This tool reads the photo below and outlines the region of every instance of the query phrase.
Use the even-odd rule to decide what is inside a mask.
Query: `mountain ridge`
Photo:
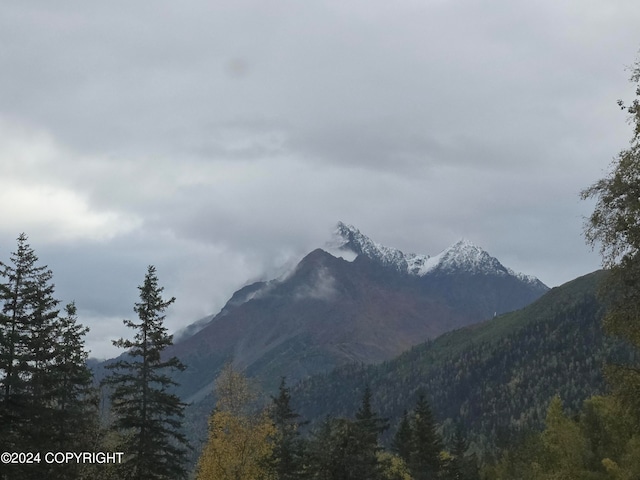
[[[497,275],[503,277],[512,277],[529,285],[541,294],[549,288],[535,277],[517,272],[503,265],[494,257],[467,239],[462,238],[436,255],[410,253],[406,254],[397,248],[389,247],[374,241],[354,226],[338,221],[331,240],[324,247],[318,249],[351,263],[360,256],[365,257],[381,267],[400,274],[407,274],[428,283],[433,276],[464,275]],[[302,259],[293,269],[274,279],[250,283],[237,290],[218,313],[209,315],[186,327],[176,333],[175,340],[181,341],[199,332],[218,315],[226,315],[232,309],[246,302],[267,294],[279,284],[287,280],[302,263]],[[306,294],[318,293],[317,289],[309,288]],[[329,293],[331,285],[325,284],[325,294]],[[485,316],[496,312],[485,312]],[[304,295],[301,290],[298,295]]]
[[[420,277],[435,273],[450,273],[463,271],[467,273],[480,274],[495,274],[512,276],[537,287],[548,288],[536,277],[517,272],[501,264],[501,262],[483,249],[465,238],[461,238],[438,254],[433,256],[427,254],[405,253],[398,249],[380,244],[374,241],[355,227],[339,221],[333,235],[334,239],[328,246],[338,249],[350,251],[358,255],[364,255],[386,267],[390,267],[399,271]]]

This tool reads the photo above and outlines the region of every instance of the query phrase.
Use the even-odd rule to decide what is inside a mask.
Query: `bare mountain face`
[[[275,388],[281,376],[286,376],[289,383],[349,362],[372,363],[390,359],[413,346],[451,330],[484,320],[498,314],[525,307],[549,289],[535,278],[513,272],[483,250],[463,239],[436,256],[405,254],[399,250],[377,244],[353,227],[339,222],[334,241],[324,249],[315,250],[302,259],[293,271],[279,279],[251,284],[237,291],[219,313],[187,328],[166,354],[178,356],[190,368],[180,375],[180,393],[186,401],[198,401],[211,391],[214,380],[223,362],[231,359],[251,376],[259,378],[267,389]]]

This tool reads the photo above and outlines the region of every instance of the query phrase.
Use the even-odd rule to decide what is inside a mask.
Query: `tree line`
[[[209,421],[209,438],[202,451],[196,470],[197,480],[300,480],[304,479],[323,480],[475,480],[480,478],[476,458],[469,453],[465,439],[459,430],[451,449],[445,449],[426,396],[420,395],[412,412],[405,412],[390,449],[384,449],[380,442],[380,435],[389,428],[389,421],[378,414],[372,404],[372,391],[366,387],[354,418],[328,417],[313,429],[305,430],[306,423],[292,407],[290,391],[283,377],[277,394],[265,408],[259,401],[260,394],[253,389],[248,379],[229,362],[223,369],[216,382],[215,393],[218,401]]]

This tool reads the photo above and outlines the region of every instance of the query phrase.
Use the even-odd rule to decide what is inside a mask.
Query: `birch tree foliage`
[[[217,379],[215,389],[217,404],[209,420],[209,437],[198,462],[197,473],[197,480],[259,480],[273,478],[269,466],[269,461],[273,447],[271,442],[275,429],[266,411],[256,410],[254,405],[255,397],[245,376],[233,368],[231,364],[227,364]]]
[[[603,290],[608,309],[604,324],[608,333],[626,340],[640,349],[640,59],[632,70],[631,82],[636,85],[636,97],[629,106],[619,101],[621,108],[627,112],[633,131],[629,146],[620,152],[613,162],[609,174],[580,193],[583,199],[596,199],[595,209],[585,224],[585,236],[588,243],[599,247],[604,267],[611,271]],[[621,398],[636,412],[640,411],[640,364],[636,362],[627,365],[609,364],[605,373],[616,394]],[[636,424],[640,429],[640,412],[635,419]]]

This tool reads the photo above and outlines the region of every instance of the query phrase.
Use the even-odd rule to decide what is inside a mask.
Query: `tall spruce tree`
[[[453,480],[479,480],[479,471],[475,454],[465,455],[469,447],[468,442],[463,433],[462,427],[459,423],[456,427],[452,441],[451,450],[451,456],[447,466],[447,470],[445,478]]]
[[[35,452],[46,451],[50,439],[49,434],[53,419],[52,408],[53,386],[48,375],[52,367],[55,346],[54,327],[58,312],[56,308],[58,301],[53,298],[52,272],[45,266],[38,266],[38,257],[28,243],[28,237],[23,233],[17,238],[17,250],[11,254],[9,264],[0,263],[0,274],[4,280],[0,288],[0,298],[3,303],[0,319],[0,376],[1,388],[0,411],[0,451]],[[2,478],[16,478],[29,479],[45,476],[49,468],[43,464],[27,465],[2,465]]]
[[[356,430],[355,441],[358,447],[353,459],[359,478],[366,479],[374,479],[381,478],[381,466],[378,460],[378,453],[381,449],[378,443],[378,438],[388,427],[387,419],[382,418],[373,410],[372,403],[372,393],[368,384],[365,388],[359,409],[356,413],[355,430]]]
[[[55,419],[56,423],[54,443],[56,448],[60,451],[78,451],[93,443],[97,430],[98,404],[98,394],[93,385],[93,376],[86,363],[89,354],[84,347],[84,337],[90,329],[78,322],[76,304],[72,302],[65,306],[65,316],[59,318],[56,329],[58,344],[56,352],[56,365],[53,374],[56,386],[55,395]]]
[[[300,428],[305,422],[299,421],[300,415],[295,412],[291,406],[290,390],[286,385],[284,376],[279,387],[278,395],[273,397],[270,415],[275,431],[273,437],[273,448],[271,461],[273,470],[277,479],[282,480],[294,480],[302,477],[304,444],[300,436]]]
[[[112,388],[111,403],[114,418],[113,427],[124,435],[123,451],[128,455],[122,470],[123,478],[141,479],[173,479],[184,478],[187,474],[185,465],[188,443],[180,428],[185,404],[169,390],[177,384],[168,373],[173,370],[184,370],[185,366],[175,357],[165,360],[161,357],[162,351],[172,343],[172,337],[164,326],[165,311],[175,300],[174,296],[168,300],[162,298],[163,287],[159,286],[155,266],[149,266],[142,285],[138,287],[140,292],[140,302],[135,304],[134,311],[138,314],[139,322],[124,320],[124,324],[136,332],[133,340],[121,339],[114,341],[114,345],[127,350],[124,358],[107,367],[112,373],[102,382]]]
[[[406,409],[405,409],[401,420],[395,435],[394,436],[391,447],[394,452],[407,464],[409,463],[412,449],[412,429],[409,415]]]
[[[354,461],[359,450],[356,428],[353,421],[348,419],[327,417],[323,423],[312,433],[307,454],[307,478],[315,480],[355,480],[361,478],[357,463]]]
[[[330,480],[334,478],[333,471],[335,467],[335,459],[333,455],[332,448],[333,425],[334,421],[331,417],[326,417],[317,427],[313,429],[310,436],[305,454],[306,478],[317,480]]]
[[[55,363],[49,374],[53,389],[51,408],[53,419],[50,425],[48,450],[68,452],[77,452],[90,450],[97,451],[101,449],[97,445],[100,426],[97,391],[93,384],[93,375],[86,363],[88,355],[84,345],[84,337],[90,329],[78,323],[76,304],[72,302],[64,307],[65,315],[58,317],[55,328],[57,347],[55,351]],[[95,466],[70,463],[63,465],[54,465],[45,476],[52,479],[69,480],[80,478],[97,478]]]
[[[372,407],[372,394],[370,388],[366,386],[355,420],[342,418],[328,418],[313,432],[308,444],[306,477],[321,480],[379,480],[386,478],[384,470],[390,470],[391,465],[386,465],[392,460],[388,458],[381,462],[379,454],[381,450],[378,441],[380,434],[388,427],[387,420],[379,416]]]
[[[55,341],[54,327],[58,312],[55,308],[58,302],[53,296],[52,272],[45,266],[38,266],[38,257],[28,243],[27,236],[23,233],[17,239],[17,251],[11,254],[10,264],[0,263],[0,274],[4,280],[0,288],[0,298],[3,303],[0,319],[0,371],[1,393],[0,408],[1,442],[6,450],[32,450],[44,442],[42,428],[51,424],[47,409],[50,403],[53,388],[49,381],[48,373],[53,364]]]
[[[409,466],[412,475],[415,480],[428,480],[436,477],[440,469],[440,453],[442,449],[442,441],[435,424],[430,406],[424,395],[420,395],[415,408],[412,421],[411,450]]]
[[[4,280],[0,287],[0,299],[3,303],[0,319],[0,446],[2,451],[44,452],[52,450],[71,451],[86,447],[87,437],[95,425],[96,411],[90,408],[91,375],[85,364],[86,357],[82,337],[86,331],[80,326],[75,326],[75,307],[71,310],[73,317],[60,318],[57,306],[59,302],[53,295],[52,272],[45,266],[38,266],[38,258],[22,233],[18,238],[16,252],[12,253],[8,264],[0,263],[0,274]],[[78,478],[74,468],[57,468],[41,461],[38,465],[10,465],[9,478]]]

